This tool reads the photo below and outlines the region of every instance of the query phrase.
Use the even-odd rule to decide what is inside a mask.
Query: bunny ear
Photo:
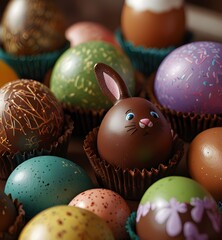
[[[113,103],[114,104],[118,101],[122,99],[130,97],[130,95],[127,87],[125,83],[118,73],[113,69],[109,66],[103,63],[96,63],[94,67],[96,77],[99,83],[99,85],[104,95],[106,95]]]

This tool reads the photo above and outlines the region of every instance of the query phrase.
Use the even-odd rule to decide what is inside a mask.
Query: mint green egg
[[[202,199],[206,196],[211,197],[210,193],[201,185],[197,182],[194,180],[190,178],[179,176],[169,176],[171,177],[166,177],[161,179],[154,183],[147,189],[142,198],[140,203],[145,204],[146,202],[150,202],[157,203],[157,202],[162,200],[163,199],[167,201],[168,201],[172,198],[176,198],[178,202],[190,202],[190,199],[193,198],[197,197],[201,199]]]
[[[109,43],[100,41],[90,41],[78,45],[65,51],[57,61],[52,71],[50,82],[50,88],[51,90],[59,101],[68,105],[69,106],[80,107],[84,109],[93,109],[97,110],[102,109],[108,110],[112,105],[111,101],[101,92],[94,73],[94,65],[99,62],[105,63],[118,72],[125,82],[128,87],[131,94],[134,95],[135,89],[134,69],[129,59],[121,50]]]

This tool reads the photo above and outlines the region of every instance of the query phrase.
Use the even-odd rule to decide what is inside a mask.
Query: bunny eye
[[[128,113],[127,113],[126,117],[126,121],[127,119],[128,121],[134,118],[135,114],[134,116],[134,113],[130,113],[132,112]]]
[[[153,118],[159,118],[159,116],[155,111],[151,111],[150,114]]]

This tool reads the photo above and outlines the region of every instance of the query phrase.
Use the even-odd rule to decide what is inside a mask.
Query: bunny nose
[[[142,128],[145,128],[146,126],[151,127],[153,126],[153,123],[149,120],[151,119],[145,118],[143,120],[142,118],[139,122],[139,126]]]

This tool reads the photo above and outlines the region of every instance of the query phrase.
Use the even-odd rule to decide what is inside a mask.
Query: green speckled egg
[[[179,176],[172,176],[170,177],[166,177],[159,180],[149,187],[142,198],[138,207],[136,217],[136,232],[140,239],[150,239],[146,236],[152,236],[152,239],[159,240],[170,240],[175,239],[179,240],[198,239],[208,239],[221,240],[222,232],[221,228],[222,220],[222,216],[216,202],[208,191],[201,185],[193,179]]]
[[[23,230],[20,235],[19,240],[35,240],[39,239],[44,240],[72,240],[76,239],[93,240],[114,240],[112,233],[105,221],[92,212],[87,210],[76,207],[70,206],[56,206],[47,209],[43,211],[30,220]]]
[[[102,93],[97,82],[94,72],[94,65],[99,62],[102,62],[110,66],[119,73],[126,83],[132,95],[134,95],[135,89],[134,70],[130,61],[126,55],[110,43],[99,41],[90,41],[78,45],[65,51],[57,61],[53,69],[50,81],[50,88],[59,101],[70,106],[80,107],[84,109],[103,109],[107,110],[113,104]]]
[[[54,156],[39,156],[29,159],[21,164],[12,172],[7,180],[4,191],[7,194],[11,193],[12,197],[17,199],[23,203],[24,211],[25,209],[27,219],[29,219],[41,211],[52,206],[62,204],[68,204],[73,198],[75,196],[81,192],[94,187],[93,183],[85,171],[81,167],[66,159]]]

